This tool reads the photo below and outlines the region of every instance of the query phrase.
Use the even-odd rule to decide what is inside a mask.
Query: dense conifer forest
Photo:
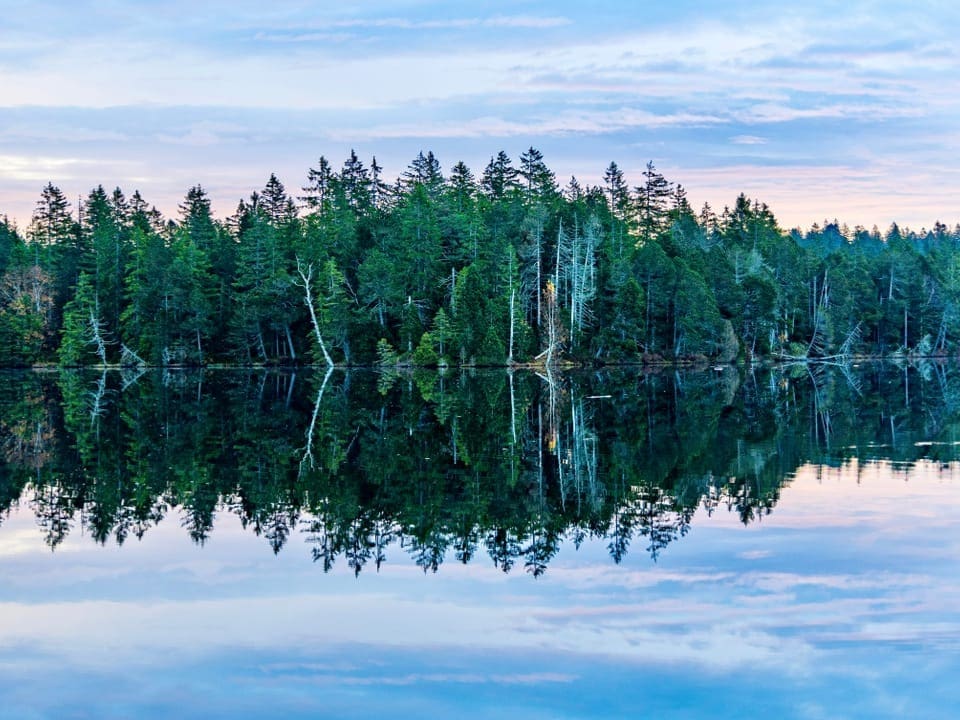
[[[650,162],[640,178],[629,179],[611,162],[599,187],[583,185],[573,178],[562,188],[537,149],[529,148],[516,164],[501,150],[477,176],[461,161],[444,174],[433,152],[419,154],[397,180],[387,183],[375,159],[367,166],[353,152],[338,170],[323,157],[308,173],[303,191],[292,193],[273,175],[225,220],[214,219],[209,196],[200,185],[188,190],[176,218],[165,218],[139,194],[96,187],[74,208],[59,187],[48,183],[24,232],[7,220],[0,221],[0,364],[171,365],[237,364],[420,365],[598,364],[751,360],[757,358],[823,359],[859,355],[941,355],[955,352],[960,333],[960,229],[937,223],[929,230],[849,228],[833,220],[806,230],[783,231],[767,204],[741,195],[722,210],[692,208],[681,185],[669,181]]]

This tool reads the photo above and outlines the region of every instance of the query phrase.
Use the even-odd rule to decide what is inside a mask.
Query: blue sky
[[[478,173],[498,149],[514,157],[533,144],[565,183],[572,173],[585,182],[598,182],[606,165],[614,159],[636,184],[648,159],[687,189],[694,204],[729,205],[740,190],[769,203],[785,227],[832,218],[884,228],[893,220],[916,227],[960,220],[960,170],[954,161],[960,140],[960,49],[953,35],[960,22],[955,2],[845,3],[670,2],[377,2],[128,2],[93,0],[62,3],[3,1],[0,43],[0,209],[25,225],[42,186],[51,180],[75,198],[99,183],[141,193],[170,214],[188,187],[199,182],[208,189],[221,216],[274,172],[294,190],[321,154],[339,165],[353,147],[366,161],[374,154],[392,178],[422,149],[434,149],[446,169],[461,158]]]

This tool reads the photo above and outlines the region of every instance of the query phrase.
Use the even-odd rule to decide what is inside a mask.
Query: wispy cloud
[[[77,158],[57,156],[0,155],[0,168],[3,168],[0,177],[16,181],[39,182],[47,181],[54,177],[72,177],[73,169],[80,165],[83,161]]]
[[[0,155],[82,159],[63,172],[90,187],[129,158],[131,148],[151,166],[153,192],[173,197],[182,187],[160,188],[160,180],[235,178],[230,187],[253,186],[269,171],[302,174],[310,158],[365,142],[380,159],[402,166],[419,149],[435,142],[460,155],[490,156],[504,142],[548,144],[559,175],[603,164],[612,158],[629,165],[634,155],[659,158],[695,198],[733,197],[742,189],[768,200],[793,223],[821,220],[824,212],[843,215],[841,196],[858,223],[954,215],[957,188],[923,167],[944,166],[936,157],[957,144],[949,139],[950,119],[960,114],[960,99],[950,91],[960,53],[949,31],[960,12],[942,3],[923,4],[923,11],[886,7],[883,13],[809,3],[788,12],[735,3],[721,12],[675,8],[643,14],[612,4],[599,13],[565,0],[542,12],[532,6],[498,5],[494,10],[462,12],[432,1],[407,5],[319,6],[279,0],[269,4],[212,0],[201,8],[176,0],[146,16],[121,5],[98,6],[96,17],[69,4],[52,8],[41,25],[30,12],[8,9],[0,52],[0,108],[18,109],[0,123]],[[913,176],[918,197],[909,197],[878,178],[842,186],[858,170],[871,174],[880,168],[892,177]],[[15,164],[0,173],[9,198],[15,183],[33,183],[39,173]],[[87,126],[63,119],[84,109],[102,109],[101,123]],[[222,150],[246,139],[257,148],[230,155]],[[227,129],[231,112],[245,129]],[[825,175],[809,178],[807,168],[817,166]],[[742,174],[748,167],[762,171],[756,177]],[[156,126],[179,112],[168,128]],[[259,111],[275,113],[267,123]]]
[[[631,108],[591,111],[564,111],[552,117],[532,117],[521,120],[512,120],[500,117],[482,117],[462,122],[453,121],[403,125],[397,124],[381,125],[360,130],[352,129],[330,130],[331,139],[342,140],[356,139],[369,140],[392,138],[506,138],[518,136],[563,136],[611,133],[640,128],[649,129],[680,127],[702,127],[727,122],[724,118],[691,113],[659,114]]]
[[[754,135],[738,135],[731,138],[731,143],[738,145],[765,145],[768,141],[766,138]]]
[[[551,672],[538,672],[513,674],[469,673],[414,673],[392,674],[381,670],[374,676],[364,676],[336,674],[313,675],[308,678],[308,682],[353,686],[409,686],[425,684],[453,684],[458,685],[493,684],[509,686],[518,685],[569,684],[578,680],[579,676],[575,674]]]
[[[229,140],[249,140],[256,132],[254,128],[232,123],[208,122],[200,122],[190,125],[185,131],[178,133],[157,133],[156,138],[160,143],[198,147],[217,145]]]
[[[0,143],[7,142],[37,142],[62,144],[67,143],[123,143],[129,140],[129,136],[119,130],[97,129],[59,123],[48,124],[42,123],[27,124],[23,123],[0,128]]]
[[[348,32],[320,31],[296,31],[286,32],[275,31],[271,32],[257,32],[254,37],[257,41],[288,44],[307,43],[321,43],[325,42],[336,43],[343,43],[360,39],[362,35]]]
[[[567,26],[573,22],[568,18],[559,16],[511,15],[497,15],[488,17],[470,17],[439,19],[415,19],[399,17],[361,18],[336,20],[331,20],[315,26],[318,29],[373,29],[384,28],[404,30],[455,30],[477,28],[545,29]]]
[[[799,120],[815,120],[845,118],[868,120],[874,122],[885,119],[904,118],[915,118],[923,115],[923,111],[915,107],[879,107],[875,104],[866,104],[850,103],[841,98],[834,102],[811,107],[800,107],[777,103],[766,103],[754,105],[744,110],[734,113],[733,117],[741,122],[756,124],[783,123]]]

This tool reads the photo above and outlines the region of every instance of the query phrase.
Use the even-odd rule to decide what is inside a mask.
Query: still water
[[[545,376],[528,373],[330,373],[230,372],[121,374],[27,373],[0,377],[0,718],[192,718],[299,717],[642,718],[955,718],[960,707],[960,370],[949,365],[839,367],[583,373]]]

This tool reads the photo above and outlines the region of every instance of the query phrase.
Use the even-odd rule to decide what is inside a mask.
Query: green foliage
[[[480,268],[476,265],[469,265],[457,275],[455,328],[459,344],[459,355],[461,359],[470,364],[489,361],[488,352],[495,350],[495,341],[488,337],[491,333],[491,319],[488,307],[490,300],[482,277]],[[502,354],[497,360],[502,363],[506,354]]]
[[[0,364],[7,366],[26,366],[49,359],[44,354],[44,347],[51,335],[54,304],[52,283],[48,274],[40,266],[31,263],[28,251],[15,233],[10,242],[7,268],[0,278]]]
[[[434,347],[435,344],[433,338],[429,332],[424,332],[418,345],[411,357],[413,364],[420,367],[434,367],[438,365],[440,357]]]
[[[385,338],[381,338],[377,344],[377,364],[383,367],[387,367],[396,366],[399,362],[399,355],[396,351]]]
[[[435,316],[432,325],[433,328],[431,338],[436,340],[438,356],[445,359],[449,351],[450,343],[453,338],[453,326],[444,308],[440,307]]]
[[[675,355],[693,354],[707,350],[704,354],[715,356],[720,355],[729,339],[724,334],[725,327],[711,291],[702,277],[681,262],[678,267],[676,292],[674,298],[674,316],[676,325],[673,336],[673,351]]]
[[[98,361],[104,364],[107,338],[103,337],[103,330],[93,285],[88,275],[82,273],[75,295],[65,307],[61,341],[59,347],[59,362],[61,366],[70,367],[92,364]]]
[[[847,353],[945,354],[960,347],[960,231],[939,223],[918,233],[893,224],[886,233],[830,222],[784,233],[769,207],[742,194],[718,215],[707,205],[694,215],[683,187],[670,182],[650,161],[634,187],[615,163],[607,165],[601,189],[571,180],[562,191],[539,149],[530,146],[515,163],[499,151],[477,177],[462,161],[445,171],[432,151],[419,152],[395,184],[386,182],[374,158],[368,166],[352,151],[339,170],[323,157],[309,172],[299,205],[274,174],[223,222],[213,216],[210,197],[200,185],[188,189],[175,220],[166,220],[139,195],[95,187],[73,212],[63,192],[50,182],[43,188],[24,240],[8,221],[0,219],[0,363],[13,365],[55,361],[71,364],[90,362],[90,336],[107,340],[92,356],[113,364],[134,352],[148,363],[189,365],[222,362],[277,364],[327,363],[316,333],[336,364],[375,364],[382,338],[407,362],[431,361],[470,365],[531,361],[550,347],[549,358],[592,364],[704,357],[726,361],[732,354],[816,357]],[[313,269],[311,315],[297,261]]]

